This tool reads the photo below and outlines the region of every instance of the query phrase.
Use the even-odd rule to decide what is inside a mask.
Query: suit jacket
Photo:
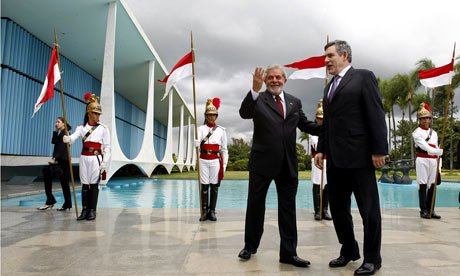
[[[302,110],[302,105],[299,99],[285,92],[284,92],[286,111],[286,117],[285,119],[273,97],[268,91],[260,92],[258,98],[254,101],[252,97],[251,90],[242,102],[239,112],[242,119],[252,119],[254,124],[253,139],[249,163],[249,170],[261,175],[274,177],[280,174],[285,158],[289,168],[288,174],[292,177],[298,177],[298,163],[296,151],[296,128],[311,134],[318,135],[320,127],[315,122],[309,121]]]
[[[319,139],[318,151],[327,155],[328,161],[331,160],[337,168],[366,168],[373,167],[372,158],[373,154],[388,155],[387,134],[387,129],[385,121],[385,115],[376,78],[371,71],[360,69],[354,69],[352,66],[346,73],[337,87],[331,103],[328,103],[327,96],[331,83],[325,88],[323,102],[324,117]]]
[[[53,131],[52,144],[54,144],[53,155],[54,159],[60,161],[58,160],[68,161],[68,153],[66,148],[66,144],[63,141],[64,131],[59,131],[59,134],[57,131]]]

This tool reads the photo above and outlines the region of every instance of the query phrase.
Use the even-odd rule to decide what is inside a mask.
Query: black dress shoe
[[[295,266],[298,267],[308,267],[310,264],[311,263],[307,260],[305,260],[297,256],[291,256],[293,257],[284,258],[280,258],[280,263],[290,264]]]
[[[257,250],[251,251],[247,249],[244,248],[239,252],[238,257],[245,260],[249,260],[250,259],[252,254],[256,254]]]
[[[332,218],[326,210],[325,212],[323,212],[322,218],[325,220],[332,220]]]
[[[332,267],[342,267],[347,265],[348,263],[348,262],[357,260],[361,257],[359,255],[355,257],[351,258],[341,255],[336,259],[334,259],[329,262],[329,266]]]
[[[437,219],[441,219],[441,216],[436,214],[434,211],[433,211],[431,215],[431,218]]]
[[[365,263],[363,263],[356,271],[355,269],[354,275],[374,275],[377,270],[381,268],[381,264]]]
[[[315,211],[314,218],[314,219],[319,221],[320,219],[321,221],[320,212],[319,211]]]
[[[69,210],[70,212],[71,207],[62,207],[60,208],[55,209],[58,211],[65,211]]]
[[[430,216],[427,210],[423,210],[421,211],[420,212],[420,216],[421,218],[430,219]]]

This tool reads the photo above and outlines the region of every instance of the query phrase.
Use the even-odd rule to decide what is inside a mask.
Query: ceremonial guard
[[[423,218],[429,219],[433,196],[435,179],[436,179],[437,161],[437,157],[443,155],[443,150],[438,148],[438,137],[436,132],[430,126],[432,118],[431,110],[426,103],[421,103],[418,112],[419,126],[412,134],[415,143],[417,155],[416,162],[416,167],[417,181],[419,192],[420,216]],[[430,218],[440,219],[441,217],[435,213],[434,208]]]
[[[198,140],[195,142],[200,152],[199,161],[201,190],[202,216],[199,221],[204,221],[208,219],[212,221],[216,221],[215,209],[218,195],[218,189],[225,172],[228,160],[227,139],[225,128],[216,124],[216,120],[218,116],[218,111],[220,104],[220,98],[209,98],[206,103],[205,116],[205,123],[198,128]],[[210,187],[210,197],[208,192]]]
[[[82,186],[82,213],[76,220],[94,220],[96,217],[96,212],[99,190],[99,184],[101,177],[104,178],[108,162],[110,158],[110,138],[109,131],[107,127],[99,123],[99,118],[102,113],[101,105],[98,102],[99,98],[93,94],[86,93],[84,97],[86,104],[87,102],[86,113],[83,125],[77,127],[76,131],[72,135],[63,137],[64,143],[74,143],[80,136],[83,141],[83,147],[80,159],[79,175]]]
[[[323,168],[324,172],[318,168],[314,164],[314,159],[316,154],[318,141],[318,136],[310,135],[310,141],[312,156],[312,169],[311,174],[312,188],[314,208],[314,220],[321,220],[321,218],[327,220],[332,220],[332,219],[328,212],[328,194],[327,185],[326,169],[325,163]],[[323,100],[321,99],[318,104],[316,115],[316,122],[319,126],[323,124]],[[323,177],[323,183],[322,210],[322,218],[320,214],[321,194],[321,177]],[[327,161],[325,161],[326,157],[324,157],[324,163]]]

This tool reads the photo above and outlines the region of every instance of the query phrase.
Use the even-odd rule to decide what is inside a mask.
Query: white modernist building
[[[125,2],[121,0],[43,0],[39,1],[25,0],[3,0],[1,12],[2,18],[2,101],[9,99],[11,105],[23,106],[26,112],[29,104],[23,100],[30,98],[33,103],[37,98],[46,73],[49,58],[54,42],[54,27],[57,32],[59,41],[67,116],[70,124],[74,126],[81,124],[85,110],[85,105],[82,99],[87,90],[100,96],[100,101],[103,108],[101,123],[107,125],[111,131],[112,153],[107,177],[107,181],[122,167],[128,164],[135,164],[145,175],[150,176],[156,167],[162,166],[170,173],[175,165],[182,173],[184,166],[189,170],[195,168],[196,156],[193,146],[193,114],[175,86],[166,100],[160,101],[166,84],[155,81],[164,77],[169,73]],[[52,151],[50,140],[54,120],[57,116],[61,116],[59,104],[46,102],[30,124],[30,115],[15,120],[11,113],[14,109],[2,108],[2,166],[21,166],[46,164]],[[10,134],[20,124],[29,125],[33,129],[44,129],[43,133],[30,140],[26,136],[23,141],[16,141],[18,135]],[[21,83],[28,83],[40,89],[36,90],[24,89],[28,94],[20,99],[13,96],[22,93]],[[77,164],[81,148],[76,143],[72,147],[72,163]],[[36,147],[29,150],[14,145],[35,143]],[[176,162],[173,158],[173,148],[178,149]],[[36,62],[46,64],[45,66],[36,66]],[[173,138],[174,132],[178,132],[179,137]],[[55,101],[61,102],[57,93]],[[3,118],[13,118],[11,122]],[[87,87],[81,83],[90,83]],[[31,44],[25,41],[36,41]]]

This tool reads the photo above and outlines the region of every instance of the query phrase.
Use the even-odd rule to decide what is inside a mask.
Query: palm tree
[[[391,80],[390,90],[394,90],[393,93],[397,95],[396,103],[400,108],[402,112],[402,121],[405,121],[404,120],[406,109],[409,104],[408,100],[409,90],[408,82],[409,84],[409,78],[407,74],[396,74]],[[403,159],[403,155],[404,135],[402,135],[401,138],[400,155],[400,159]]]
[[[381,94],[383,107],[386,114],[388,114],[388,150],[389,156],[391,159],[391,113],[392,105],[388,88],[388,80],[382,80],[378,77],[378,83]]]

